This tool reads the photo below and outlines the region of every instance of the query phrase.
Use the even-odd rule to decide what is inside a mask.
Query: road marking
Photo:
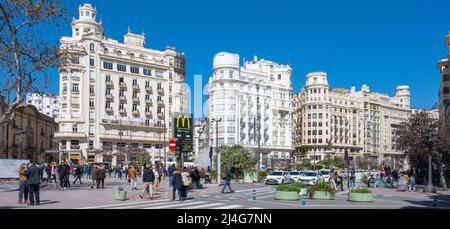
[[[180,209],[206,209],[210,207],[223,205],[226,203],[212,203],[210,204],[205,204],[197,206],[190,207],[186,208],[177,208]]]
[[[243,206],[241,205],[229,205],[227,206],[220,207],[214,208],[211,209],[229,209],[240,208]]]
[[[180,207],[192,205],[203,204],[208,202],[202,201],[198,201],[200,202],[196,202],[182,203],[174,204],[162,206],[151,207],[145,208],[143,209],[159,209],[175,207]]]
[[[88,207],[80,208],[78,209],[92,209],[103,208],[114,207],[127,206],[140,205],[148,203],[148,204],[153,203],[155,203],[167,201],[171,199],[162,199],[160,200],[149,200],[145,202],[134,202],[118,204],[104,205]]]
[[[245,209],[263,209],[265,208],[255,207],[252,207],[248,208]]]

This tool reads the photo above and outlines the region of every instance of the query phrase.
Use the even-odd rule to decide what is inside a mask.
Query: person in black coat
[[[178,190],[179,201],[182,201],[182,192],[181,190],[183,185],[181,173],[179,172],[177,168],[173,168],[173,176],[171,186],[172,184],[173,190],[173,196],[172,200],[175,201],[176,199],[175,195]]]
[[[153,199],[152,192],[152,185],[155,179],[155,175],[153,171],[154,170],[149,167],[151,166],[146,164],[144,170],[143,169],[143,174],[142,176],[144,185],[142,193],[138,196],[142,199],[143,199],[145,195],[149,194],[150,195],[150,199]]]
[[[39,205],[40,203],[40,197],[39,192],[40,184],[40,180],[42,173],[40,169],[34,164],[30,162],[30,166],[26,169],[25,175],[27,178],[28,191],[29,195],[29,200],[30,204],[28,205]]]

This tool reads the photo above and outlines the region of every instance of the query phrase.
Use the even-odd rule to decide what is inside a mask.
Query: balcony
[[[113,100],[114,98],[114,96],[112,95],[105,95],[106,100]]]
[[[153,117],[152,112],[145,112],[145,115],[150,119],[154,118]]]
[[[108,87],[113,87],[114,85],[112,81],[105,81],[105,85]]]
[[[133,110],[132,114],[133,112],[133,115],[137,115],[135,116],[139,115],[140,115],[140,114],[139,110]]]
[[[133,90],[137,91],[141,90],[140,89],[139,85],[132,85]]]
[[[126,96],[120,96],[119,99],[121,102],[126,102],[127,100]]]
[[[139,97],[136,97],[131,100],[135,103],[139,103],[140,101]]]
[[[111,107],[109,108],[105,108],[105,112],[109,113],[113,113],[113,109]]]
[[[165,105],[164,102],[165,101],[159,100],[158,99],[157,104],[160,106],[164,106]]]
[[[164,90],[162,88],[158,88],[157,90],[158,94],[163,95],[164,95]]]
[[[124,109],[119,109],[119,113],[122,114],[126,114],[126,110]]]
[[[72,150],[79,150],[80,149],[80,145],[71,145],[70,148]]]
[[[56,132],[55,134],[55,138],[58,139],[62,139],[73,138],[77,139],[86,138],[86,134],[81,132]]]
[[[150,123],[146,124],[145,122],[123,121],[107,119],[102,119],[102,124],[105,125],[109,125],[119,127],[123,127],[125,126],[130,127],[130,126],[138,128],[138,127],[147,128],[152,128],[156,129],[160,131],[163,131],[163,127],[157,125],[157,123]],[[116,134],[113,136],[116,136],[118,140],[120,136],[121,135]],[[133,133],[133,140],[135,136]]]
[[[152,87],[145,87],[145,91],[146,91],[150,94],[154,93],[153,92]]]
[[[153,104],[151,99],[146,99],[145,102],[147,104],[150,106],[154,105]]]
[[[246,124],[246,123],[241,121],[240,125],[241,123],[241,128],[245,128]]]
[[[160,112],[162,113],[159,113],[157,114],[158,118],[164,118],[164,113]]]
[[[125,82],[121,82],[119,85],[120,88],[125,90],[127,87],[126,83]]]

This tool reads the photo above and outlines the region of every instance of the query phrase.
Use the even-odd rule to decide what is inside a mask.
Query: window
[[[120,90],[119,93],[119,97],[124,97],[124,92],[125,94],[124,90]]]
[[[111,102],[109,101],[107,101],[105,105],[105,108],[111,108]]]
[[[122,72],[126,72],[126,65],[121,64],[117,64],[117,70]]]
[[[119,105],[119,110],[123,110],[124,109],[124,105],[125,104],[121,103]]]
[[[130,69],[131,73],[139,74],[139,67],[137,67],[131,66]]]
[[[80,64],[80,58],[77,56],[73,57],[72,60],[73,64]]]
[[[109,62],[105,62],[107,61],[103,62],[103,65],[104,69],[108,69],[112,70],[113,68],[113,63]]]
[[[112,89],[108,88],[107,87],[105,95],[111,95],[111,90]]]
[[[90,46],[90,51],[93,52],[95,51],[95,47],[94,43],[91,43]]]
[[[173,100],[172,96],[170,96],[169,99],[169,103],[172,104]]]
[[[106,83],[107,82],[111,82],[111,76],[110,75],[106,75],[105,78]]]
[[[137,105],[135,104],[133,104],[132,109],[133,113],[135,111],[137,111]]]
[[[137,86],[138,84],[138,83],[137,79],[133,79],[132,84],[133,86]]]
[[[67,83],[64,83],[63,86],[63,90],[61,91],[66,92],[67,92]]]
[[[79,92],[79,85],[77,84],[73,84],[72,87],[72,92]]]
[[[95,107],[94,100],[91,99],[89,102],[90,108],[94,108]]]
[[[93,58],[90,58],[90,66],[95,66],[95,62]]]
[[[89,16],[90,15],[88,10],[87,12],[86,10],[86,16]]]
[[[145,100],[148,100],[146,101],[150,100],[150,94],[146,94],[145,96]]]
[[[137,92],[133,92],[133,97],[132,98],[134,99],[138,97],[138,96]]]
[[[72,127],[72,131],[73,133],[77,133],[78,132],[78,128],[77,124],[73,124]]]
[[[150,121],[151,120],[147,119],[145,121],[145,126],[150,126]]]
[[[89,146],[90,148],[94,147],[94,142],[91,140],[89,140]]]
[[[80,149],[79,141],[77,140],[73,140],[72,139],[70,148],[73,149]]]
[[[151,69],[148,69],[144,68],[143,70],[143,74],[146,75],[151,76],[152,74],[151,73]]]
[[[173,73],[171,72],[169,72],[169,79],[173,79]]]
[[[89,87],[90,90],[90,94],[95,94],[95,92],[94,85],[90,85],[90,89]]]
[[[443,76],[443,81],[446,82],[450,80],[450,75],[448,74],[447,74]]]
[[[450,90],[450,88],[448,87],[444,87],[443,90],[443,94],[449,94]]]
[[[236,132],[236,128],[234,126],[230,126],[229,128],[228,126],[228,131],[226,132],[231,133],[235,133]]]
[[[151,88],[150,83],[150,81],[146,81],[145,84],[145,88]]]
[[[162,97],[160,96],[158,96],[157,99],[158,102],[162,101]]]
[[[146,106],[145,110],[146,114],[148,112],[150,112],[150,107],[148,106]]]
[[[229,71],[229,78],[233,78],[233,71]]]
[[[162,89],[162,84],[161,83],[157,83],[157,87],[158,91],[160,89]]]
[[[278,74],[278,80],[281,80],[281,74]]]
[[[91,120],[95,120],[95,113],[93,112],[89,112],[89,119]]]
[[[155,73],[156,76],[159,77],[163,77],[163,71],[159,70],[156,70]]]
[[[172,89],[172,84],[169,84],[169,90],[171,93]]]

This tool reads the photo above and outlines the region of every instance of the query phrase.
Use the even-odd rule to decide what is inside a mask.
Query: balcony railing
[[[158,99],[157,104],[160,106],[164,106],[165,105],[164,102],[165,101],[159,100]]]
[[[141,89],[140,88],[139,85],[132,85],[133,90],[137,91]]]
[[[102,119],[102,124],[105,125],[125,126],[144,127],[159,128],[163,128],[163,126],[158,126],[157,123],[150,123],[146,125],[146,123],[144,122],[125,121],[122,121],[110,119]]]
[[[151,119],[152,119],[152,112],[146,112],[145,115]]]
[[[131,100],[135,103],[139,103],[140,101],[139,97],[136,97]]]
[[[113,111],[113,109],[111,108],[105,108],[105,111],[109,113],[112,113]]]
[[[120,95],[119,100],[123,102],[125,101],[126,103],[127,99],[126,96],[121,96]]]
[[[126,114],[126,110],[124,109],[119,109],[119,113],[122,114]]]
[[[164,113],[158,113],[157,116],[161,118],[162,117],[164,117]]]
[[[153,90],[152,87],[145,87],[145,90],[151,94],[152,92],[153,94]]]
[[[162,88],[158,88],[160,89],[157,89],[158,94],[162,94],[160,95],[164,94],[164,90]]]
[[[152,106],[152,100],[151,99],[147,99],[145,100],[146,104],[150,104],[148,105]]]
[[[78,145],[72,145],[71,144],[70,149],[75,150],[79,150],[80,148],[80,146]]]
[[[112,81],[105,81],[105,85],[108,87],[113,87],[114,85]]]
[[[114,98],[114,96],[112,95],[105,95],[105,98],[108,100],[113,100]]]
[[[133,113],[133,115],[139,115],[140,114],[139,110],[135,110],[131,113]]]
[[[127,86],[125,82],[121,82],[119,85],[120,88],[125,89],[127,88]]]

